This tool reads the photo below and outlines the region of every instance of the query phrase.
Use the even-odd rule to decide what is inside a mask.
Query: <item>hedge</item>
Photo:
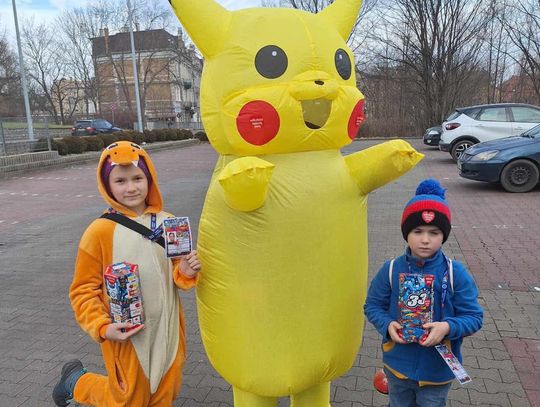
[[[195,133],[194,137],[201,141],[205,141],[207,142],[209,141],[207,135],[204,131],[197,131],[199,132]]]
[[[88,143],[83,137],[69,136],[67,136],[62,138],[62,140],[67,146],[69,153],[81,154],[87,151]]]
[[[101,151],[104,147],[104,143],[102,139],[96,136],[86,136],[88,137],[83,137],[87,142],[87,151]]]
[[[99,151],[117,141],[124,140],[133,142],[140,145],[147,143],[152,143],[158,141],[166,141],[183,140],[196,138],[202,141],[208,141],[206,133],[199,131],[194,135],[191,130],[185,129],[156,129],[152,130],[145,130],[143,133],[129,130],[124,130],[112,133],[99,134],[95,136],[67,136],[60,139],[54,139],[52,143],[52,149],[57,150],[60,155],[75,154],[79,154],[88,151]]]
[[[53,139],[52,142],[52,149],[58,151],[59,155],[65,155],[69,154],[69,150],[67,145],[63,140],[57,139]]]

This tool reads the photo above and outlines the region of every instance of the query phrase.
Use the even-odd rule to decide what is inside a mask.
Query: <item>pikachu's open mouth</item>
[[[302,102],[303,118],[305,123],[308,128],[313,129],[319,129],[325,125],[330,115],[332,103],[329,99],[318,98],[320,99],[304,100]]]

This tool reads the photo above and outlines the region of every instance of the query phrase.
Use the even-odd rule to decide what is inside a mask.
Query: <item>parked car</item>
[[[442,127],[440,126],[433,126],[435,127],[431,127],[426,130],[423,136],[423,140],[424,144],[432,146],[438,146],[439,144],[442,131]]]
[[[467,149],[459,158],[457,164],[462,177],[473,180],[489,182],[500,182],[504,189],[510,192],[527,192],[533,189],[539,183],[540,165],[540,124],[518,136],[504,138],[477,144]]]
[[[439,145],[439,150],[449,152],[455,163],[465,150],[474,144],[515,135],[530,129],[536,125],[540,124],[540,107],[526,104],[506,103],[497,104],[481,105],[456,109],[446,120],[442,125],[443,130]]]
[[[88,119],[86,120],[77,120],[71,130],[71,134],[75,136],[84,136],[95,135],[101,133],[111,133],[117,131],[121,131],[122,129],[114,126],[106,120],[102,119]]]

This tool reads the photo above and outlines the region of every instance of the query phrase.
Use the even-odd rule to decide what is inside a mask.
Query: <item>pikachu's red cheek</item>
[[[278,133],[280,126],[280,118],[275,108],[269,103],[262,101],[252,101],[243,106],[236,119],[236,123],[238,131],[242,138],[247,142],[253,145],[261,146],[272,140]]]
[[[365,119],[364,110],[364,99],[361,99],[356,105],[351,114],[348,124],[348,134],[351,139],[354,139],[356,136],[359,128],[361,124]]]

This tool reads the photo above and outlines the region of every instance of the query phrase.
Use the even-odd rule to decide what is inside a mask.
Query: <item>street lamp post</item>
[[[133,22],[131,4],[130,0],[127,0],[128,13],[129,17],[129,27],[131,47],[132,61],[134,79],[135,93],[137,110],[138,122],[138,129],[141,133],[143,130],[142,117],[140,101],[139,88],[138,73],[136,61],[134,40],[133,27]]]
[[[16,1],[12,0],[12,4],[13,8],[15,25],[16,35],[18,49],[20,70],[22,88],[26,114],[28,131],[30,141],[34,140],[33,128],[32,117],[29,104],[27,83],[21,44],[20,37],[16,7]]]

